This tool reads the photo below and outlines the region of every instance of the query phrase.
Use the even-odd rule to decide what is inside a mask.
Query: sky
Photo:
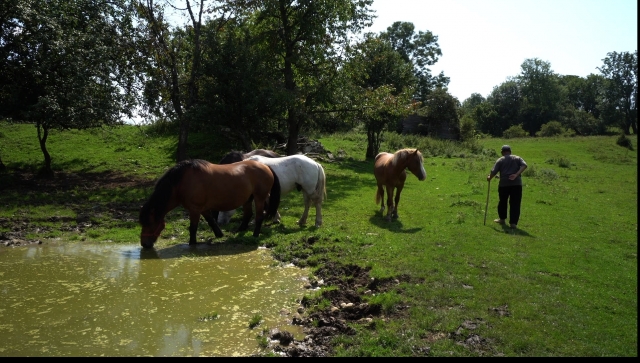
[[[633,52],[637,51],[638,16],[637,0],[374,0],[372,7],[377,16],[373,25],[364,31],[379,33],[397,21],[414,23],[415,31],[430,31],[437,36],[442,55],[436,64],[430,67],[433,75],[443,72],[450,80],[448,91],[462,102],[475,92],[486,98],[496,86],[521,73],[521,66],[526,59],[536,58],[549,63],[553,72],[562,75],[574,75],[585,77],[591,74],[600,74],[598,69],[609,52]]]

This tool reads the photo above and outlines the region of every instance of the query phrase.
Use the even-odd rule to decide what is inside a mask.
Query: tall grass
[[[217,239],[203,220],[198,231],[198,240],[258,243],[269,247],[278,258],[314,268],[330,262],[368,267],[373,278],[400,280],[394,288],[381,295],[362,298],[381,307],[382,315],[365,324],[352,324],[356,334],[334,336],[336,356],[533,356],[542,357],[637,356],[637,150],[637,136],[629,136],[632,148],[616,144],[617,136],[481,139],[468,144],[387,133],[381,151],[417,146],[425,155],[426,182],[409,175],[399,205],[399,219],[386,222],[375,203],[374,161],[365,159],[366,135],[354,132],[319,137],[321,144],[336,156],[340,150],[348,156],[340,161],[322,162],[327,176],[327,199],[323,206],[323,227],[300,227],[295,223],[304,209],[301,194],[289,193],[281,203],[282,224],[263,226],[263,235],[256,241],[249,234],[230,232],[240,221],[232,219],[224,238]],[[34,130],[26,125],[0,125],[0,152],[8,171],[0,175],[0,234],[25,221],[33,225],[29,239],[61,238],[138,244],[139,237],[136,209],[150,193],[151,184],[115,190],[48,190],[21,192],[12,176],[17,169],[30,170],[41,162]],[[133,179],[153,181],[174,161],[175,137],[147,134],[145,129],[131,126],[114,129],[53,134],[50,147],[57,170],[66,173],[114,171]],[[497,158],[500,146],[506,143],[530,165],[523,175],[523,207],[517,231],[489,222],[497,217],[497,183],[487,184],[486,176]],[[170,214],[158,248],[174,243],[184,243],[189,219],[179,208]],[[190,152],[214,160],[229,149],[214,136],[199,135]],[[487,194],[489,199],[487,225],[483,225]],[[92,227],[72,228],[89,222]]]

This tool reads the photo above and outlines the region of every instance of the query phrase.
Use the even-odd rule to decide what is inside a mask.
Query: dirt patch
[[[3,176],[3,183],[0,183],[0,193],[7,192],[16,192],[21,195],[27,195],[31,193],[44,193],[57,196],[55,202],[45,201],[36,201],[31,204],[46,204],[62,202],[73,206],[77,213],[77,217],[52,216],[44,220],[35,220],[27,214],[18,215],[8,218],[0,218],[0,227],[9,231],[0,233],[0,246],[19,246],[43,243],[38,239],[30,239],[25,237],[31,233],[43,234],[49,231],[52,227],[43,226],[41,222],[47,222],[60,223],[60,231],[74,231],[83,233],[92,226],[90,219],[91,215],[107,213],[116,223],[137,220],[137,214],[140,204],[134,201],[130,203],[91,203],[84,199],[74,199],[73,192],[88,193],[95,191],[122,188],[151,188],[156,181],[134,178],[113,172],[91,173],[56,173],[54,178],[43,178],[35,174],[23,171],[15,171],[10,174]]]
[[[351,335],[356,333],[351,324],[372,325],[374,318],[388,319],[392,316],[385,316],[380,305],[371,305],[365,301],[365,296],[383,293],[395,288],[400,284],[401,280],[405,281],[409,278],[398,278],[384,280],[372,278],[369,274],[369,270],[355,265],[343,265],[333,262],[328,262],[314,273],[316,280],[311,283],[310,289],[317,289],[323,286],[331,286],[335,289],[326,289],[316,298],[304,298],[298,312],[292,319],[293,324],[302,325],[306,334],[305,338],[301,340],[296,340],[277,330],[269,332],[270,345],[269,349],[276,354],[289,357],[327,357],[333,354],[331,341],[337,335],[342,334]],[[324,299],[330,301],[330,305],[323,309],[309,309]],[[401,314],[405,306],[396,307],[394,314]]]

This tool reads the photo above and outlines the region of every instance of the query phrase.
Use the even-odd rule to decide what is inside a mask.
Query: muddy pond
[[[147,251],[137,245],[69,243],[48,243],[15,248],[8,247],[0,249],[0,356],[249,356],[262,352],[257,337],[265,329],[277,328],[291,332],[297,340],[303,337],[302,328],[290,324],[305,291],[304,285],[309,272],[297,267],[278,264],[266,249],[231,243],[168,246]],[[249,328],[251,321],[261,316],[259,325]]]

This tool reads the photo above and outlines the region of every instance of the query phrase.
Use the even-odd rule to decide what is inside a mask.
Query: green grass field
[[[355,133],[317,136],[325,149],[338,156],[341,149],[347,157],[337,162],[322,161],[327,177],[327,199],[323,206],[324,224],[321,228],[296,226],[303,209],[302,196],[291,192],[281,202],[282,225],[265,227],[257,243],[249,233],[241,236],[228,233],[225,238],[269,245],[277,258],[315,267],[328,260],[371,268],[370,274],[377,278],[406,276],[398,289],[371,298],[371,302],[381,304],[393,319],[378,318],[370,325],[354,325],[357,334],[335,338],[336,356],[412,356],[417,349],[428,350],[430,356],[580,356],[637,356],[637,136],[630,136],[634,151],[615,144],[617,136],[558,138],[482,139],[472,146],[390,134],[380,150],[392,152],[401,147],[419,147],[425,156],[426,182],[409,175],[399,205],[399,220],[385,222],[375,202],[375,183],[372,160],[365,160],[366,136]],[[0,156],[8,170],[0,175],[0,235],[27,218],[33,226],[26,237],[38,239],[57,238],[76,240],[139,243],[137,209],[150,194],[151,186],[93,190],[44,190],[22,193],[14,171],[36,171],[42,161],[34,126],[0,124]],[[148,134],[143,127],[128,126],[90,131],[52,132],[48,144],[55,172],[62,174],[116,171],[132,179],[156,180],[173,163],[176,137]],[[518,230],[505,229],[491,221],[497,217],[497,179],[489,187],[486,178],[502,144],[510,144],[514,154],[524,157],[529,166],[523,177],[523,204]],[[194,136],[190,156],[216,161],[229,150],[218,140]],[[171,236],[182,236],[178,243],[186,243],[188,222],[183,211],[177,209],[169,214],[161,242],[169,245]],[[203,220],[198,231],[199,242],[216,238]],[[93,224],[90,228],[66,230],[82,216]],[[490,197],[486,226],[484,220],[487,191]],[[311,248],[303,242],[313,235],[317,241]],[[408,307],[397,314],[398,306]]]

